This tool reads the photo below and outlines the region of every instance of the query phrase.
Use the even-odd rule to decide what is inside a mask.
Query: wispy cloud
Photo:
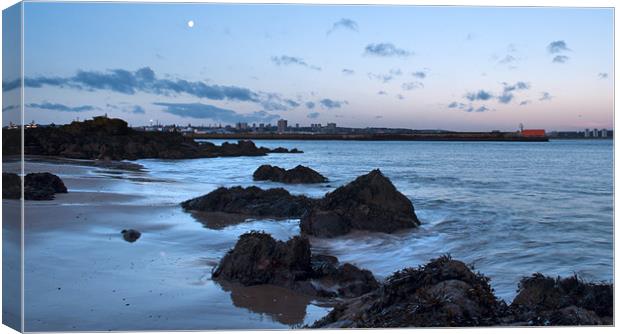
[[[368,76],[369,78],[373,80],[377,80],[382,82],[385,83],[389,82],[394,78],[392,75],[386,74],[380,74],[370,73],[369,71]]]
[[[470,101],[474,101],[479,100],[485,101],[490,99],[493,98],[493,94],[484,90],[480,90],[476,92],[470,92],[465,95],[465,98]]]
[[[402,89],[405,90],[410,90],[419,89],[424,87],[424,85],[423,83],[418,81],[413,81],[415,82],[406,82],[401,85]]]
[[[342,73],[346,75],[351,75],[355,74],[355,71],[351,69],[342,69]]]
[[[164,108],[164,112],[185,118],[204,119],[210,119],[214,121],[218,121],[227,123],[246,122],[269,122],[279,118],[281,116],[270,114],[264,111],[258,111],[247,114],[238,113],[232,110],[225,109],[210,105],[199,103],[166,103],[158,102],[153,104]]]
[[[607,79],[608,77],[608,73],[604,73],[600,72],[602,73],[598,73],[598,77],[601,79]]]
[[[524,90],[526,90],[530,88],[530,84],[526,82],[520,81],[512,85],[505,82],[501,83],[503,84],[503,89],[502,94],[498,96],[498,100],[500,103],[507,104],[511,102],[514,97],[513,91]]]
[[[145,109],[138,105],[136,105],[131,109],[131,113],[138,114],[145,114]]]
[[[479,112],[485,112],[491,110],[485,106],[482,106],[472,111]],[[473,110],[467,110],[470,112]]]
[[[401,94],[397,94],[396,97],[397,99],[402,100],[406,98]]]
[[[569,59],[569,57],[568,56],[560,55],[556,55],[552,60],[552,62],[557,63],[566,63]]]
[[[385,57],[395,57],[393,56],[402,57],[406,57],[414,54],[413,52],[400,48],[396,47],[393,43],[373,43],[369,44],[365,47],[365,54],[368,55],[378,56]]]
[[[310,102],[306,102],[305,105],[308,109],[312,109],[317,105],[313,102],[309,101]]]
[[[71,107],[63,104],[55,103],[44,102],[39,104],[35,103],[31,103],[26,105],[26,107],[33,108],[49,110],[53,111],[68,112],[83,112],[95,110],[96,108],[90,105],[84,105],[75,107]]]
[[[382,90],[377,93],[379,95],[387,95],[387,92],[386,92]]]
[[[539,99],[539,101],[547,101],[552,100],[553,96],[551,96],[549,92],[542,92],[542,96]]]
[[[568,47],[566,42],[563,40],[558,40],[550,43],[547,47],[548,52],[552,54],[560,53],[568,51],[571,51]]]
[[[327,31],[327,35],[329,35],[335,31],[339,29],[344,29],[353,31],[357,32],[358,30],[358,26],[357,22],[347,18],[343,18],[333,24],[331,28]]]
[[[271,58],[272,62],[279,66],[293,65],[297,65],[308,68],[314,70],[320,71],[321,69],[322,68],[314,65],[311,65],[304,61],[302,58],[284,55],[283,55],[279,57],[275,56]]]
[[[327,98],[325,98],[319,101],[319,102],[322,107],[326,109],[331,109],[340,108],[344,105],[349,103],[346,101],[340,101],[334,100]]]
[[[318,118],[320,115],[320,113],[318,112],[312,112],[307,114],[307,118],[314,119]]]
[[[519,104],[520,106],[524,106],[529,104],[533,101],[529,100],[523,100],[525,101],[521,101]]]

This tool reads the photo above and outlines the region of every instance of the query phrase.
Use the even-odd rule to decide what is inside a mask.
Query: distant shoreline
[[[508,132],[460,132],[456,133],[439,133],[409,134],[321,134],[277,133],[260,133],[200,134],[192,133],[185,136],[195,139],[232,139],[241,140],[245,139],[260,140],[341,140],[364,141],[491,141],[514,142],[548,142],[550,137],[528,137]]]

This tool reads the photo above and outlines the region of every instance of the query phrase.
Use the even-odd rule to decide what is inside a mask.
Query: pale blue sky
[[[514,130],[522,122],[527,127],[553,129],[613,128],[613,11],[609,9],[376,6],[153,4],[97,4],[25,3],[25,37],[26,119],[44,123],[65,123],[77,117],[81,119],[104,113],[126,119],[133,125],[146,124],[152,118],[164,123],[192,124],[231,123],[241,121],[274,123],[280,117],[302,124],[334,122],[344,126],[376,126],[462,130]]]

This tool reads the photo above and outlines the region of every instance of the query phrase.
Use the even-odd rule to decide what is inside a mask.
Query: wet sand
[[[153,179],[146,171],[112,169],[82,165],[50,163],[38,160],[27,164],[27,172],[46,171],[57,173],[69,188],[69,194],[58,194],[54,201],[27,201],[25,211],[25,331],[161,330],[289,328],[312,322],[328,312],[329,307],[321,302],[278,287],[244,287],[232,284],[222,285],[211,280],[211,271],[226,251],[232,247],[240,234],[250,230],[264,230],[282,240],[298,233],[297,221],[252,221],[228,227],[207,228],[189,213],[183,211],[177,203],[150,203],[149,196],[140,193],[141,187],[156,187],[164,191],[168,180]],[[138,229],[143,235],[134,244],[123,241],[120,231],[128,228]],[[18,207],[18,201],[3,200],[4,208]],[[17,163],[4,163],[5,171],[17,168]],[[19,228],[18,224],[6,224],[5,232]],[[121,189],[135,189],[128,193]]]

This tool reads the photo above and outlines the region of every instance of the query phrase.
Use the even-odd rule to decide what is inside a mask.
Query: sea
[[[118,193],[135,196],[117,203],[114,212],[129,228],[134,218],[144,224],[143,237],[132,245],[121,240],[115,227],[95,227],[81,231],[78,239],[69,232],[47,233],[45,238],[33,239],[31,249],[26,239],[25,309],[30,330],[241,329],[268,328],[294,328],[309,324],[325,315],[332,307],[323,301],[296,295],[282,289],[252,289],[224,286],[211,280],[210,273],[224,254],[233,246],[239,235],[252,230],[266,231],[282,241],[299,233],[298,220],[253,219],[229,225],[217,223],[182,210],[178,205],[182,201],[205,194],[219,187],[256,185],[262,188],[284,187],[292,193],[318,198],[374,169],[379,169],[412,201],[421,226],[392,234],[357,232],[331,239],[311,238],[313,252],[337,256],[341,262],[349,262],[371,271],[380,280],[405,267],[416,267],[445,254],[468,264],[488,277],[497,296],[509,303],[516,296],[519,279],[534,273],[556,276],[576,275],[588,281],[613,281],[613,140],[552,140],[548,142],[502,142],[320,141],[266,140],[254,142],[259,146],[297,148],[304,154],[271,154],[260,157],[235,157],[183,160],[137,160],[145,168],[143,172],[122,171],[88,167],[78,176],[60,171],[60,177],[103,178],[114,181],[93,187],[87,182],[75,183],[74,191]],[[328,184],[290,185],[252,180],[252,174],[262,163],[291,168],[301,164],[313,168],[328,178]],[[152,214],[132,216],[132,207],[153,207]],[[64,204],[66,210],[79,210],[80,202]],[[73,269],[67,270],[51,264],[61,260]]]

